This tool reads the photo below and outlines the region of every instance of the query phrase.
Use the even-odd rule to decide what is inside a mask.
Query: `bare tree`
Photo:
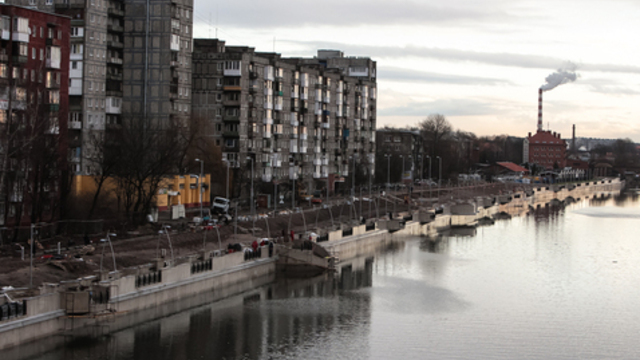
[[[452,132],[452,126],[443,114],[430,114],[427,118],[419,123],[419,128],[424,140],[425,149],[427,153],[434,157],[441,154],[440,148],[443,144],[450,136]]]

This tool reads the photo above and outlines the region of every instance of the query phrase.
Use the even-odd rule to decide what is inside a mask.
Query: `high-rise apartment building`
[[[69,63],[69,18],[18,6],[0,4],[0,197],[0,226],[51,220],[56,214],[55,207],[60,201],[61,187],[65,181],[67,146],[68,87]]]
[[[69,91],[69,161],[75,174],[93,174],[100,170],[92,161],[96,139],[102,132],[119,127],[124,119],[146,118],[159,126],[165,126],[171,121],[185,123],[190,115],[191,50],[193,0],[6,0],[7,3],[35,7],[42,10],[65,15],[71,18],[71,45]]]
[[[282,58],[280,54],[255,52],[252,47],[226,46],[224,42],[217,39],[194,39],[192,113],[206,124],[205,134],[221,148],[223,159],[229,162],[232,168],[245,167],[249,157],[255,161],[254,175],[264,182],[289,182],[294,179],[302,181],[312,189],[328,184],[331,189],[354,169],[354,157],[357,164],[367,164],[368,169],[373,173],[375,158],[376,101],[376,63],[368,58],[345,57],[340,51],[320,50],[315,58]]]

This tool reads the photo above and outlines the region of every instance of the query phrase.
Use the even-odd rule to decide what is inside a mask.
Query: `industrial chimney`
[[[574,123],[573,125],[572,140],[571,150],[572,148],[572,152],[574,155],[577,151],[576,146],[576,138],[575,131],[576,127]]]
[[[538,122],[537,129],[538,131],[542,131],[543,130],[542,115],[542,99],[543,89],[541,88],[539,88],[539,95],[538,114]]]

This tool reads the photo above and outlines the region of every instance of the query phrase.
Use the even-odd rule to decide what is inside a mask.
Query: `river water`
[[[570,205],[541,207],[525,215],[468,231],[446,234],[431,240],[417,238],[395,244],[375,255],[342,263],[338,274],[303,280],[282,280],[254,291],[152,321],[97,339],[77,339],[33,359],[416,359],[639,359],[640,351],[637,338],[640,332],[640,203],[637,196],[616,196],[582,201]]]

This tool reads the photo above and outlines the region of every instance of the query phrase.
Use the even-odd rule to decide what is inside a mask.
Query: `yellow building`
[[[200,199],[198,191],[199,186],[198,175],[176,175],[165,178],[160,185],[154,201],[156,207],[161,211],[169,210],[171,205],[183,205],[187,208],[196,207],[200,207]],[[98,187],[94,176],[78,175],[74,177],[72,185],[72,195],[79,197],[85,195],[92,196]],[[109,178],[105,182],[101,191],[102,195],[116,199],[117,182],[113,179]],[[202,186],[203,191],[202,196],[202,201],[203,207],[210,207],[210,174],[205,174],[204,180]]]

